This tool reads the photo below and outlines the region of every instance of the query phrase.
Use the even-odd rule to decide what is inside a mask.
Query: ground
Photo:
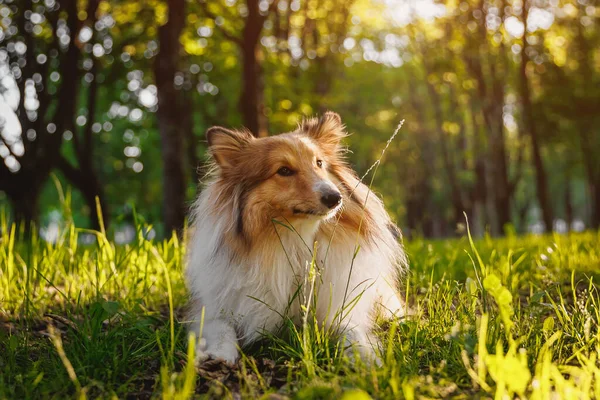
[[[236,398],[341,398],[348,399],[387,398],[549,398],[553,393],[560,398],[600,398],[600,347],[598,282],[600,278],[600,234],[596,232],[545,236],[512,236],[502,239],[482,238],[471,244],[467,235],[461,239],[438,241],[413,240],[406,243],[411,268],[401,284],[412,314],[396,321],[383,321],[379,334],[382,339],[382,366],[371,366],[348,360],[335,337],[314,325],[309,313],[305,326],[296,327],[284,320],[280,335],[270,336],[244,351],[245,356],[234,369],[213,361],[197,371],[187,360],[192,354],[182,325],[186,294],[182,275],[184,247],[176,238],[166,241],[147,240],[140,226],[135,243],[118,246],[96,231],[96,245],[83,245],[76,238],[85,233],[68,224],[55,244],[23,239],[23,234],[2,222],[0,230],[0,398],[96,397],[143,398],[231,397]]]

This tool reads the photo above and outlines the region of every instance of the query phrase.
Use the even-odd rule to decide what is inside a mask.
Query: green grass
[[[182,274],[185,247],[176,238],[166,241],[146,240],[143,233],[148,227],[139,225],[137,239],[130,245],[116,246],[104,233],[94,232],[96,244],[83,246],[77,239],[84,232],[67,223],[55,245],[37,239],[22,240],[22,234],[2,221],[0,241],[0,398],[130,397],[145,398],[232,397],[256,398],[273,394],[295,398],[434,398],[549,398],[553,392],[559,398],[600,398],[600,339],[599,324],[600,234],[593,232],[569,235],[509,237],[502,239],[485,238],[470,245],[468,238],[443,241],[416,240],[406,244],[411,269],[402,285],[412,313],[403,319],[386,322],[381,330],[383,366],[377,368],[348,360],[334,338],[308,318],[304,327],[296,327],[284,320],[282,334],[269,337],[245,350],[238,368],[230,369],[215,363],[197,371],[187,360],[194,355],[181,324],[187,296]]]

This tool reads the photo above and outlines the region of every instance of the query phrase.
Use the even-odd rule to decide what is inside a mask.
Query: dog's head
[[[238,230],[246,230],[249,223],[280,218],[291,221],[299,219],[326,219],[332,217],[342,206],[343,199],[334,170],[343,164],[340,141],[346,134],[339,115],[328,111],[319,119],[313,118],[304,120],[295,131],[263,138],[254,138],[249,131],[234,131],[219,127],[210,128],[207,132],[209,149],[216,163],[219,180],[222,184],[229,188],[238,212]]]

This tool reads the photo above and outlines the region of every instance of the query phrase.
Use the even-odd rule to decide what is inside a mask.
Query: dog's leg
[[[396,291],[386,284],[385,286],[378,288],[378,292],[379,298],[376,305],[376,309],[379,315],[387,319],[391,319],[405,316],[405,308],[403,300],[399,296]]]
[[[237,335],[233,326],[223,319],[214,319],[205,321],[202,330],[202,336],[198,341],[196,348],[196,362],[200,363],[208,359],[222,360],[229,364],[233,364],[238,360],[239,356]],[[199,335],[199,330],[196,328],[196,334]]]

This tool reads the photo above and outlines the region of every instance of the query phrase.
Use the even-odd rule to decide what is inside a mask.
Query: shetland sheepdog
[[[320,118],[304,119],[293,132],[255,139],[248,131],[212,127],[206,133],[213,164],[206,185],[193,206],[192,219],[193,235],[189,243],[186,276],[191,297],[188,320],[198,339],[196,351],[198,363],[210,358],[232,363],[237,362],[240,347],[258,339],[263,332],[277,332],[284,313],[299,323],[307,309],[300,304],[311,296],[313,314],[324,327],[340,326],[348,349],[365,359],[376,359],[377,341],[373,332],[375,315],[400,316],[405,310],[397,291],[399,275],[407,266],[398,228],[393,224],[380,199],[363,184],[344,160],[345,149],[340,141],[348,135],[338,113],[327,112]],[[306,294],[311,289],[310,296],[297,296],[298,292]]]

